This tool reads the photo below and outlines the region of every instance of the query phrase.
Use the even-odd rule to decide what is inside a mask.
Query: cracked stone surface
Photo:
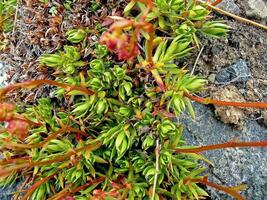
[[[234,186],[242,184],[246,184],[248,188],[241,193],[246,199],[253,200],[263,200],[267,199],[267,148],[232,148],[222,150],[210,151],[203,153],[207,158],[214,163],[214,167],[212,168],[212,172],[209,178],[210,181],[223,185],[230,186]],[[194,103],[196,110],[196,115],[197,117],[195,121],[191,119],[188,115],[183,115],[180,119],[185,126],[184,130],[184,135],[190,145],[195,145],[200,146],[221,143],[233,140],[244,141],[260,141],[267,140],[267,130],[265,127],[261,126],[255,121],[249,119],[248,118],[244,124],[245,128],[242,130],[235,130],[230,126],[219,121],[215,118],[214,113],[209,107]],[[211,188],[208,188],[212,200],[229,200],[234,199],[226,195]]]

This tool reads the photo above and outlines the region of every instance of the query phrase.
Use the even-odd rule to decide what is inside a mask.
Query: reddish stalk
[[[11,118],[19,120],[26,122],[31,125],[35,126],[39,126],[43,124],[36,122],[34,122],[28,119],[23,116],[20,115],[16,113],[14,117]],[[1,88],[0,90],[1,92]]]
[[[176,153],[199,153],[205,151],[220,149],[228,148],[245,147],[267,147],[267,141],[256,141],[254,142],[229,142],[218,144],[211,145],[194,148],[188,149],[184,148],[183,150],[182,148],[176,149],[175,150]]]
[[[202,179],[201,178],[191,179],[190,179],[187,181],[198,183],[204,184],[204,185],[215,188],[216,189],[224,192],[232,196],[238,200],[247,200],[242,196],[238,193],[238,192],[233,189],[223,186],[210,182],[206,179],[208,178],[206,177]]]
[[[90,186],[94,184],[100,183],[104,181],[105,179],[106,181],[106,177],[102,177],[97,179],[96,179],[89,182],[83,185],[71,190],[69,194],[72,195],[76,194],[75,193],[85,189]]]
[[[75,193],[80,191],[94,184],[100,183],[104,181],[106,179],[105,177],[101,177],[101,178],[96,179],[89,182],[83,185],[73,189],[71,189],[71,185],[69,185],[63,190],[56,194],[47,200],[59,200],[63,199],[67,197],[73,197],[73,196]]]
[[[184,96],[188,97],[190,99],[203,104],[210,104],[222,106],[229,106],[238,107],[255,108],[267,108],[267,102],[230,102],[218,100],[215,100],[207,98],[203,98],[191,95],[192,94],[185,93]]]
[[[0,167],[1,165],[14,164],[19,164],[24,163],[28,161],[30,161],[31,157],[27,156],[23,157],[17,158],[12,158],[4,159],[0,161]]]
[[[145,12],[144,13],[144,14],[141,18],[142,21],[145,21],[145,19],[147,16],[149,12],[153,7],[153,0],[136,0],[146,5],[147,8]]]
[[[27,188],[27,192],[21,200],[27,200],[30,196],[36,189],[47,181],[54,177],[56,174],[57,173],[55,173],[51,175],[44,178],[43,178],[35,183],[28,189]]]
[[[4,147],[12,149],[15,147],[16,148],[25,149],[36,148],[40,148],[47,144],[50,141],[58,137],[59,134],[65,132],[69,132],[78,133],[87,136],[86,132],[84,132],[78,129],[73,128],[68,126],[64,126],[64,127],[55,132],[50,135],[43,141],[36,144],[23,144],[13,143],[9,141],[3,140],[2,140]]]
[[[212,3],[210,4],[213,6],[215,6],[221,3],[223,0],[217,0]]]
[[[90,95],[94,94],[94,91],[88,89],[84,87],[68,85],[68,84],[61,83],[51,80],[31,80],[33,81],[28,81],[20,83],[12,84],[0,89],[0,98],[4,96],[7,93],[14,90],[24,88],[34,88],[45,84],[59,87],[63,88],[68,92],[75,90],[77,90],[83,93],[83,94]]]
[[[0,177],[6,176],[7,175],[12,172],[25,168],[29,168],[51,164],[56,162],[60,162],[64,161],[69,158],[73,155],[75,155],[82,151],[87,150],[91,150],[91,151],[95,150],[101,146],[101,143],[99,142],[93,145],[87,145],[79,149],[70,151],[64,155],[62,155],[58,156],[53,159],[42,161],[35,161],[30,160],[29,163],[20,164],[15,166],[8,166],[7,169],[3,169],[3,165],[2,167],[1,165],[2,169],[0,167]]]
[[[69,192],[71,185],[69,185],[64,189],[62,190],[58,193],[46,200],[61,200],[66,198],[67,197],[68,197]]]

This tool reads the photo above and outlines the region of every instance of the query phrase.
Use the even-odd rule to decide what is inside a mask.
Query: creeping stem
[[[87,183],[72,190],[71,191],[70,193],[72,194],[76,194],[75,193],[85,189],[86,188],[94,184],[100,183],[104,181],[105,179],[106,181],[106,177],[102,177],[91,181]]]
[[[64,88],[67,92],[75,90],[79,91],[87,95],[91,95],[95,92],[91,90],[86,88],[87,87],[74,86],[66,84],[51,80],[31,80],[33,81],[28,81],[20,83],[12,84],[0,89],[0,98],[1,98],[6,94],[11,91],[23,88],[34,88],[45,84],[59,87]]]
[[[83,147],[79,148],[75,150],[70,151],[64,155],[58,156],[53,159],[42,161],[35,161],[29,160],[29,162],[28,163],[18,164],[19,165],[9,167],[5,169],[4,169],[2,165],[0,169],[0,177],[6,176],[7,175],[12,172],[25,168],[31,168],[37,166],[42,166],[50,164],[57,162],[61,162],[64,161],[72,156],[77,154],[85,150],[90,150],[92,151],[98,149],[101,145],[100,141],[99,143],[87,145]]]
[[[47,144],[48,144],[48,142],[56,138],[57,138],[60,133],[69,132],[78,133],[86,136],[88,135],[84,132],[78,129],[73,128],[68,126],[65,126],[60,129],[49,135],[44,141],[34,144],[23,144],[13,143],[9,141],[4,140],[0,141],[3,142],[3,145],[5,148],[12,149],[16,148],[21,149],[41,148],[42,147]]]
[[[222,106],[228,106],[239,107],[256,108],[267,108],[267,102],[230,102],[218,100],[215,100],[207,98],[203,98],[191,95],[192,94],[186,93],[183,95],[194,101],[204,104],[210,104]]]
[[[203,177],[205,178],[198,178],[185,180],[185,182],[189,182],[200,183],[207,186],[212,187],[216,189],[224,192],[228,194],[233,196],[234,197],[238,200],[247,200],[236,191],[234,189],[219,185],[208,181],[207,178],[208,177]]]
[[[21,200],[27,200],[36,189],[43,184],[54,177],[56,174],[57,173],[55,173],[51,175],[44,178],[43,178],[35,183],[30,187],[25,195]]]
[[[220,149],[228,148],[245,147],[267,147],[267,141],[256,141],[252,142],[229,142],[218,144],[211,145],[194,148],[190,148],[190,149],[183,148],[175,149],[175,152],[178,153],[199,153],[205,151]]]

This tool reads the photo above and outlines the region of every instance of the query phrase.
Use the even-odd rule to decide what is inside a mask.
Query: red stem
[[[4,141],[4,146],[7,148],[13,149],[15,146],[15,148],[26,149],[35,148],[39,148],[43,146],[53,139],[57,138],[57,136],[61,133],[65,132],[69,132],[78,133],[87,136],[86,132],[84,132],[78,129],[73,128],[68,126],[64,126],[64,127],[55,132],[51,134],[43,141],[36,144],[23,144],[13,143],[9,141],[2,140],[3,143]]]
[[[87,145],[78,149],[71,151],[70,151],[64,155],[62,155],[58,156],[53,159],[42,161],[38,161],[32,162],[34,161],[30,160],[29,163],[26,163],[13,166],[10,166],[6,169],[3,168],[3,166],[0,166],[0,177],[2,177],[12,172],[25,168],[29,168],[51,164],[56,162],[60,162],[64,161],[69,158],[73,155],[77,154],[82,151],[87,150],[95,150],[101,146],[101,144],[99,141],[98,143],[89,145]]]
[[[213,100],[213,99],[197,97],[187,93],[185,93],[184,96],[188,97],[190,99],[203,104],[210,104],[222,106],[229,106],[238,107],[255,108],[267,108],[267,102],[229,102],[217,100]]]
[[[94,184],[100,183],[104,181],[106,178],[107,177],[103,177],[96,179],[89,182],[85,184],[74,189],[69,193],[74,195],[75,193],[85,189],[86,188]]]
[[[36,189],[44,183],[52,178],[57,174],[55,173],[51,175],[44,178],[43,178],[35,183],[28,189],[27,188],[27,193],[25,195],[21,200],[27,200],[34,191]]]
[[[149,12],[153,7],[153,0],[136,0],[146,5],[147,9],[145,11],[143,16],[141,17],[141,21],[145,21],[146,18]]]
[[[218,144],[211,145],[194,148],[188,149],[184,149],[180,148],[175,150],[175,152],[180,153],[199,153],[205,151],[220,149],[228,148],[245,147],[267,147],[267,141],[257,141],[253,142],[229,142]]]
[[[202,178],[204,179],[199,178],[199,179],[197,178],[195,179],[190,179],[189,181],[197,183],[200,183],[214,188],[224,192],[232,196],[238,200],[247,200],[242,196],[236,191],[230,188],[219,185],[208,181],[207,178]]]
[[[14,119],[20,120],[26,122],[31,125],[36,126],[41,126],[42,124],[43,123],[34,122],[28,119],[23,116],[19,115],[20,114],[15,113],[15,116],[11,118]]]
[[[217,0],[215,1],[210,5],[215,6],[221,3],[223,0]]]
[[[85,94],[90,95],[94,94],[94,91],[88,89],[84,87],[68,85],[69,84],[60,83],[56,81],[50,80],[31,80],[33,81],[28,81],[20,83],[12,84],[9,85],[1,89],[0,90],[0,98],[9,92],[17,89],[31,87],[37,87],[44,84],[51,85],[63,88],[68,92],[70,91],[77,90]]]

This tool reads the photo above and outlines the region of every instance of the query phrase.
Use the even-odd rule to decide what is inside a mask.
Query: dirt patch
[[[202,96],[214,96],[214,92],[220,93],[220,90],[223,94],[225,92],[224,88],[229,86],[234,93],[239,93],[238,98],[233,97],[233,99],[229,98],[223,100],[235,101],[241,101],[241,100],[254,102],[261,101],[267,101],[267,35],[267,31],[262,30],[257,28],[218,14],[216,14],[216,18],[222,20],[226,20],[228,25],[232,27],[227,37],[219,39],[204,39],[204,48],[197,65],[195,73],[203,76],[209,80],[206,92]],[[248,66],[250,73],[248,78],[244,80],[238,78],[230,81],[226,80],[222,83],[216,81],[217,74],[224,70],[240,61],[238,60],[243,60]],[[226,120],[224,116],[219,118],[226,123],[241,124],[237,121],[242,121],[241,118],[248,117],[254,119],[259,119],[266,118],[262,111],[256,109],[252,112],[248,112],[240,110],[238,112],[238,116],[235,120],[231,119]],[[191,70],[196,60],[199,51],[196,51],[189,59],[188,69]],[[241,16],[246,17],[244,9],[245,4],[239,4],[241,11]],[[254,18],[250,18],[261,23],[266,23],[266,20],[261,20]],[[216,95],[223,98],[224,95]],[[227,109],[232,110],[232,108],[228,108]],[[221,112],[216,111],[217,114]],[[238,3],[242,1],[237,1]]]
[[[215,114],[219,119],[225,123],[230,124],[234,124],[237,128],[241,129],[243,126],[245,115],[242,109],[234,107],[216,106],[215,107]],[[219,100],[230,101],[237,101],[244,102],[245,100],[236,87],[235,87],[231,85],[224,88],[221,88],[213,93],[212,92],[211,98]]]

